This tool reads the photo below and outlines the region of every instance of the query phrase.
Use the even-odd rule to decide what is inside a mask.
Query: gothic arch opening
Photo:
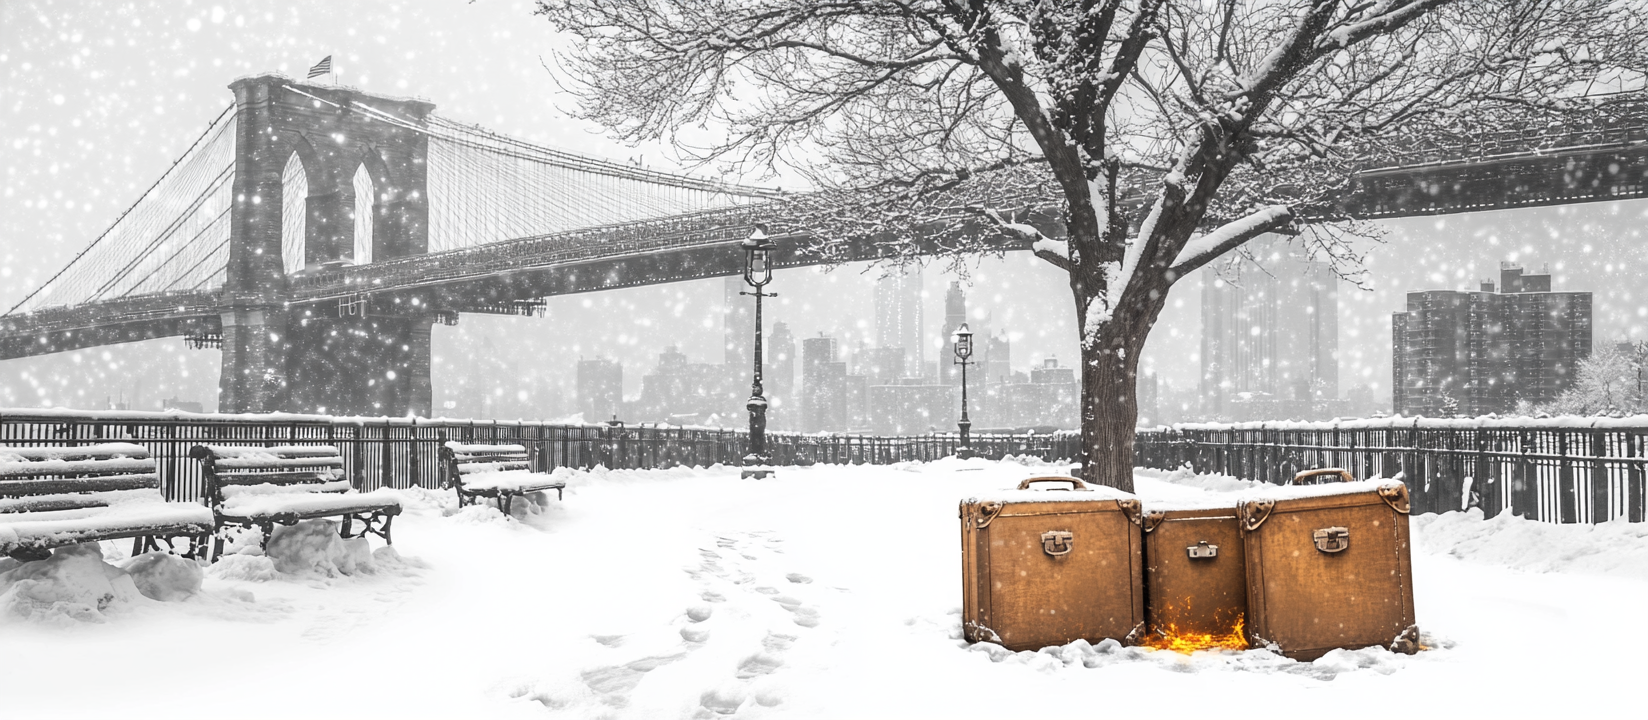
[[[282,203],[281,242],[282,262],[285,273],[289,275],[303,269],[305,264],[307,200],[309,193],[309,184],[302,160],[294,150],[289,156],[282,175]]]
[[[367,169],[367,165],[364,161],[357,167],[353,177],[354,200],[353,213],[354,218],[352,264],[366,264],[372,262],[373,256],[375,190],[373,180]]]

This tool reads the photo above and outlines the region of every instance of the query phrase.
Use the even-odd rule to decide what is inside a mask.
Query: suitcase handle
[[[1074,477],[1068,476],[1043,476],[1029,478],[1024,480],[1019,484],[1017,489],[1022,490],[1029,489],[1033,483],[1054,482],[1066,482],[1071,484],[1071,490],[1078,490],[1085,491],[1089,490],[1086,484],[1082,481]]]

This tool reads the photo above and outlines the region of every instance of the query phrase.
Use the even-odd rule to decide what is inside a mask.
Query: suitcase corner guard
[[[1143,532],[1147,533],[1151,532],[1155,529],[1164,521],[1166,513],[1162,511],[1145,512],[1142,519],[1142,526]]]
[[[1420,635],[1417,625],[1410,625],[1405,629],[1394,639],[1389,648],[1394,653],[1412,655],[1424,649],[1420,642]]]
[[[1397,485],[1385,486],[1378,488],[1378,495],[1397,512],[1403,514],[1409,514],[1410,510],[1409,494],[1406,485]]]
[[[1117,506],[1133,524],[1142,526],[1143,521],[1142,503],[1136,499],[1129,498],[1116,500]]]
[[[980,506],[980,515],[977,520],[977,528],[981,530],[987,528],[993,519],[1001,512],[1005,505],[1004,503],[995,501],[982,503]]]
[[[1263,499],[1245,502],[1241,508],[1242,529],[1249,532],[1256,531],[1268,518],[1274,508],[1275,501],[1270,499]]]

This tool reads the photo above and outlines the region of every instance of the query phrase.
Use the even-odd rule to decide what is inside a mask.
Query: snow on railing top
[[[1255,421],[1228,423],[1185,423],[1159,427],[1152,430],[1191,431],[1254,431],[1267,430],[1290,431],[1377,430],[1467,430],[1490,429],[1525,430],[1575,430],[1579,429],[1622,430],[1638,429],[1648,431],[1648,413],[1622,417],[1568,416],[1545,418],[1484,416],[1476,418],[1435,418],[1395,416],[1381,418],[1339,419],[1328,421]]]

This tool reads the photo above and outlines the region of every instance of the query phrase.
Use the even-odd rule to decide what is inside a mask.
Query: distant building
[[[880,349],[903,349],[900,367],[888,369],[893,377],[921,375],[925,357],[925,345],[923,341],[922,278],[920,266],[891,269],[888,274],[877,281],[875,288],[875,341]]]
[[[1203,270],[1202,306],[1201,389],[1204,417],[1232,419],[1309,419],[1338,396],[1337,349],[1337,278],[1325,263],[1284,257],[1263,269],[1246,265],[1237,269],[1234,277],[1225,278],[1212,269]],[[1236,404],[1285,398],[1304,413],[1273,418],[1247,417],[1257,406]]]
[[[739,294],[751,290],[741,274],[724,278],[723,331],[724,356],[723,361],[727,365],[744,368],[747,374],[753,370],[754,319],[753,310],[753,298]]]
[[[764,356],[764,395],[769,400],[768,427],[772,429],[793,429],[797,424],[792,416],[799,411],[800,406],[795,391],[796,347],[794,338],[787,324],[783,322],[774,322],[772,331],[765,336],[766,346]]]
[[[720,363],[691,363],[686,356],[674,347],[669,347],[659,355],[659,362],[652,372],[642,377],[640,397],[628,407],[632,422],[673,422],[682,424],[720,422],[736,426],[745,416],[744,403],[748,397],[749,372],[738,374],[728,371],[732,366]]]
[[[802,419],[800,425],[803,432],[840,431],[846,429],[848,421],[846,398],[846,363],[837,360],[836,340],[821,333],[818,337],[802,339]]]
[[[1592,295],[1588,292],[1552,292],[1550,274],[1525,274],[1520,266],[1502,262],[1499,285],[1484,280],[1479,291],[1426,291],[1407,294],[1407,312],[1393,313],[1393,408],[1400,415],[1442,416],[1448,411],[1469,416],[1512,411],[1518,402],[1545,403],[1573,385],[1579,361],[1590,356],[1592,345]]]
[[[994,427],[1026,427],[1051,426],[1067,429],[1078,427],[1080,388],[1073,368],[1059,366],[1056,358],[1046,358],[1042,366],[1033,368],[1027,377],[1015,372],[1014,381],[998,387],[1000,407],[990,424]]]
[[[176,398],[170,398],[162,401],[162,409],[196,413],[203,413],[203,404],[197,401],[189,401]]]
[[[945,296],[945,318],[941,333],[941,348],[936,361],[937,377],[947,384],[959,384],[960,376],[960,366],[954,363],[955,358],[953,352],[954,333],[967,319],[965,294],[957,280],[952,282]],[[980,339],[985,335],[976,329],[970,328]]]
[[[954,429],[959,406],[955,386],[933,383],[924,378],[904,378],[893,384],[872,385],[868,388],[870,404],[873,411],[869,420],[869,430],[877,434],[890,435],[918,434],[934,430],[950,431]]]
[[[619,416],[622,412],[622,366],[619,362],[602,358],[588,360],[580,359],[576,367],[576,385],[578,408],[586,422],[598,422]]]

